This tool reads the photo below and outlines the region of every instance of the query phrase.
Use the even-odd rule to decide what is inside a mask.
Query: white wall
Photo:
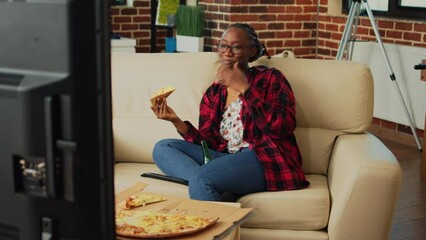
[[[413,121],[418,129],[424,129],[425,114],[426,106],[426,82],[420,80],[420,70],[414,70],[414,65],[421,63],[422,59],[426,59],[426,48],[422,48],[398,45],[394,44],[384,44],[385,49],[398,84]],[[356,42],[352,60],[361,62],[369,65],[373,73],[375,89],[375,101],[374,116],[378,118],[410,126],[406,117],[394,83],[390,80],[390,74],[385,59],[380,51],[379,44],[375,42]]]

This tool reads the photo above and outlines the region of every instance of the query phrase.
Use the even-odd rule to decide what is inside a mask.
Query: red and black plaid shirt
[[[263,165],[264,173],[267,184],[267,189],[273,191],[306,188],[309,184],[301,168],[302,160],[301,154],[295,138],[294,131],[296,126],[295,111],[295,99],[290,85],[283,74],[278,70],[261,66],[249,68],[246,77],[251,86],[240,98],[243,102],[241,117],[244,128],[244,141],[248,142]],[[226,152],[227,144],[220,134],[220,124],[226,103],[227,91],[226,87],[219,84],[213,83],[206,91],[200,103],[200,114],[198,131],[189,121],[190,130],[183,138],[190,142],[199,143],[203,139],[207,141],[210,148]]]

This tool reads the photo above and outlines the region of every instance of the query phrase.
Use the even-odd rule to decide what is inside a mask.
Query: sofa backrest
[[[282,71],[289,81],[295,94],[297,101],[297,122],[299,127],[330,129],[336,130],[348,133],[360,133],[365,131],[370,125],[372,119],[373,103],[373,87],[372,76],[368,66],[360,63],[343,61],[327,60],[276,58],[266,59],[262,58],[253,64],[265,65],[276,68]]]
[[[180,138],[173,126],[168,122],[157,119],[150,109],[149,98],[153,92],[167,85],[172,85],[177,89],[168,99],[168,103],[178,114],[182,119],[189,120],[196,126],[198,125],[198,108],[203,92],[215,79],[215,71],[219,63],[215,53],[181,53],[177,54],[161,53],[113,53],[111,59],[112,69],[112,86],[113,126],[115,159],[119,162],[152,162],[152,150],[155,143],[159,140],[165,138]],[[373,109],[373,83],[371,73],[367,66],[360,63],[326,60],[292,59],[274,57],[270,60],[262,58],[252,65],[262,64],[281,70],[290,82],[296,97],[297,125],[296,136],[303,155],[303,168],[306,173],[326,174],[331,153],[335,138],[340,134],[351,133],[355,134],[364,132],[369,126],[371,122]]]
[[[329,160],[331,156],[335,138],[342,134],[356,134],[365,132],[370,125],[372,120],[374,100],[373,78],[369,67],[360,63],[344,61],[304,59],[274,58],[268,59],[264,58],[260,59],[252,65],[264,65],[281,70],[291,84],[296,97],[296,110],[297,128],[295,134],[303,156],[303,168],[306,173],[327,174]]]

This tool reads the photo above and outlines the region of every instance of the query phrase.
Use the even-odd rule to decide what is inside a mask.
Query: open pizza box
[[[200,239],[221,239],[228,235],[239,227],[244,222],[253,215],[253,208],[239,208],[237,203],[233,204],[211,202],[194,200],[147,192],[149,194],[164,196],[167,200],[160,202],[146,205],[146,206],[136,208],[132,211],[156,211],[166,213],[177,213],[200,216],[203,217],[218,217],[219,219],[215,224],[201,231],[178,237],[173,237],[173,239],[191,240]],[[148,185],[140,182],[133,186],[115,195],[116,211],[123,209],[125,199],[128,197],[137,193],[144,193],[143,189]],[[128,238],[117,236],[117,239],[135,239],[133,238]]]

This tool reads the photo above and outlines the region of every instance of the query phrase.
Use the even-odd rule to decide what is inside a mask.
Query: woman
[[[189,180],[189,194],[192,199],[216,201],[221,201],[227,193],[242,195],[255,192],[266,191],[292,190],[307,187],[309,183],[301,169],[301,154],[294,135],[295,123],[295,99],[289,83],[280,71],[263,66],[249,67],[249,63],[266,53],[264,46],[259,41],[257,35],[253,28],[246,24],[236,23],[227,28],[217,46],[217,52],[221,62],[217,72],[217,79],[206,91],[200,103],[199,129],[195,128],[190,122],[181,120],[164,99],[157,99],[151,109],[159,119],[170,121],[185,140],[171,139],[160,140],[156,145],[153,152],[154,161],[165,174]],[[205,164],[200,144],[202,140],[207,141],[213,160]]]

